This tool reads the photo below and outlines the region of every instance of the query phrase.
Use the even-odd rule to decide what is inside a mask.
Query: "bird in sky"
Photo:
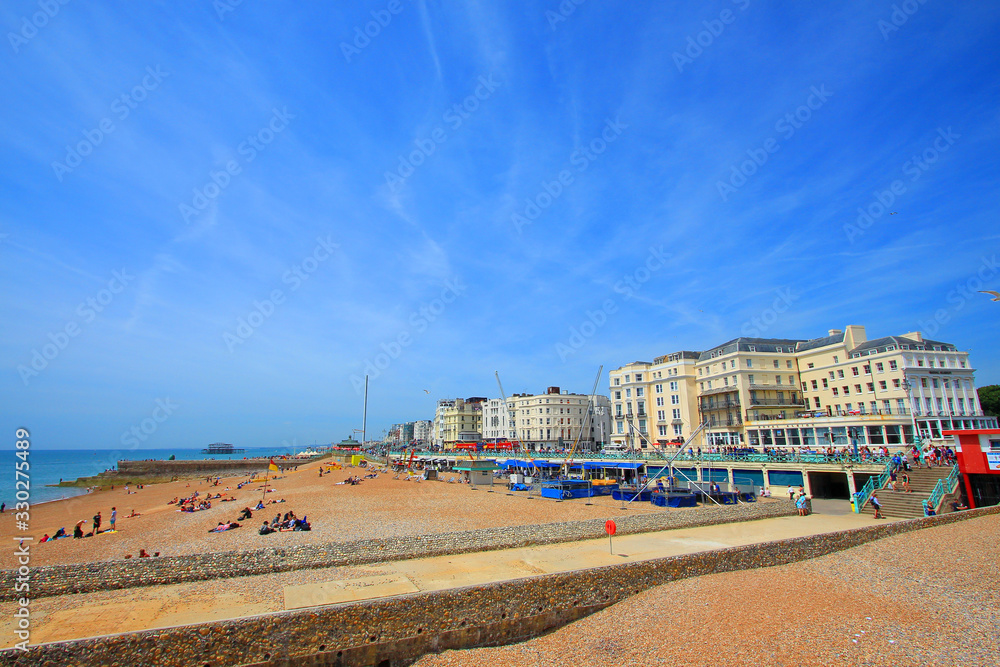
[[[891,212],[890,215],[894,215],[898,214],[898,212]]]
[[[1000,301],[1000,292],[987,290],[981,290],[978,292],[994,296],[994,298],[990,300],[995,302]]]
[[[425,393],[429,394],[431,393],[430,391],[425,389],[425,391],[424,389]]]

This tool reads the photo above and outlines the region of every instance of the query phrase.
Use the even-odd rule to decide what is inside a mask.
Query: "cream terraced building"
[[[594,451],[605,442],[610,432],[610,405],[607,397],[600,395],[587,395],[561,392],[559,387],[549,387],[544,394],[532,395],[522,393],[509,396],[505,404],[502,399],[490,399],[483,404],[483,439],[488,442],[519,440],[530,451],[545,448],[569,448],[578,440],[578,451]],[[593,408],[588,418],[588,408],[591,404]]]
[[[697,407],[682,427],[685,438],[698,423],[706,422],[705,443],[710,446],[794,447],[859,446],[896,446],[926,438],[940,439],[946,429],[996,428],[996,418],[983,416],[975,388],[974,373],[966,353],[949,343],[924,339],[919,332],[868,340],[863,326],[853,325],[841,330],[830,330],[825,337],[808,340],[786,339],[738,338],[697,354],[689,383],[678,383],[678,390],[686,386]],[[635,425],[641,433],[640,413],[648,418],[648,405],[650,374],[662,372],[655,363],[635,362],[610,373],[612,401],[617,410],[619,391],[625,415],[629,412],[629,398],[635,408]],[[663,424],[650,422],[658,430]]]
[[[479,440],[482,429],[482,405],[487,399],[483,397],[471,397],[466,399],[444,399],[438,401],[433,424],[433,444],[438,447],[450,447],[459,442]]]
[[[621,447],[634,442],[636,447],[648,449],[688,437],[699,424],[695,375],[698,352],[679,351],[654,358],[652,362],[636,361],[609,372],[611,408],[611,442]]]

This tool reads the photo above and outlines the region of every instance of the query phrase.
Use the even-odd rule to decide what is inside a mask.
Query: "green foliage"
[[[985,415],[992,416],[1000,416],[1000,385],[988,385],[978,388],[977,391],[981,407]]]

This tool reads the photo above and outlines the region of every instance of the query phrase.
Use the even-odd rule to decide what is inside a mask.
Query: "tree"
[[[1000,385],[993,384],[981,387],[977,391],[980,405],[985,415],[990,416],[1000,416]]]

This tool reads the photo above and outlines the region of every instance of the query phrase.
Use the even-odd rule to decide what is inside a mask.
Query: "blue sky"
[[[750,0],[668,3],[504,3],[409,1],[323,4],[205,1],[192,3],[66,4],[44,17],[37,2],[5,2],[0,149],[0,305],[3,315],[0,433],[28,426],[38,448],[199,447],[216,440],[254,446],[337,441],[362,424],[358,379],[370,370],[369,432],[377,435],[392,422],[432,417],[437,398],[498,394],[493,371],[499,371],[506,391],[540,391],[550,384],[587,393],[600,364],[607,369],[680,349],[703,349],[742,334],[809,339],[848,324],[866,324],[869,338],[921,329],[971,352],[979,385],[1000,382],[999,307],[975,289],[1000,289],[997,156],[1000,152],[1000,6],[990,3],[917,3],[849,2],[820,7]]]

